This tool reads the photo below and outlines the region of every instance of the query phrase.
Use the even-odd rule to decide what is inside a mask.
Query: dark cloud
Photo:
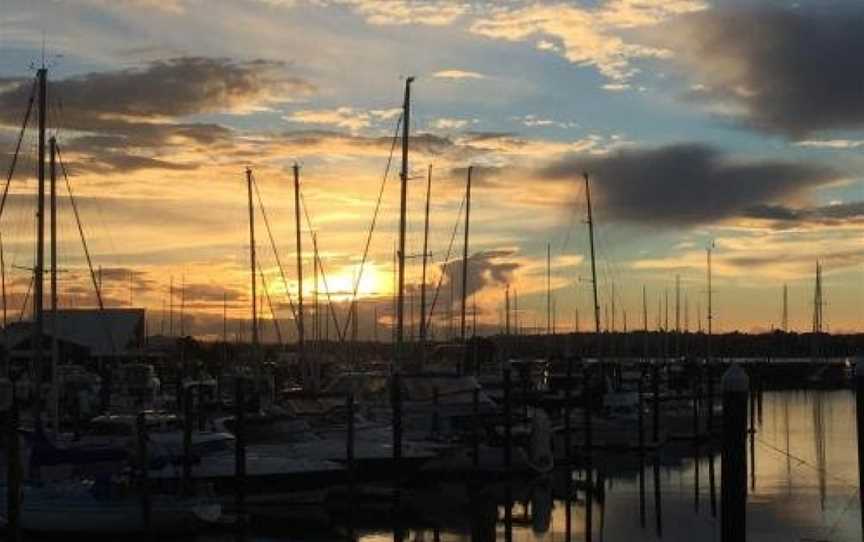
[[[476,253],[468,257],[467,295],[471,295],[488,286],[503,285],[510,281],[513,272],[519,268],[520,264],[506,259],[513,255],[513,251],[503,250],[493,250]],[[458,259],[447,263],[443,268],[448,286],[455,281],[456,291],[461,297],[463,259]]]
[[[696,144],[681,144],[649,149],[628,148],[606,155],[572,155],[550,165],[540,172],[541,179],[570,179],[580,183],[583,172],[589,172],[597,204],[607,216],[621,220],[666,225],[687,225],[713,222],[740,215],[755,205],[773,203],[795,196],[805,194],[808,190],[839,178],[840,174],[830,168],[807,163],[768,161],[740,162],[727,157],[712,147]]]
[[[158,157],[159,150],[172,145],[208,147],[229,147],[233,133],[225,127],[211,123],[179,122],[191,116],[210,113],[228,113],[248,110],[276,101],[288,101],[313,92],[315,88],[305,80],[288,74],[285,63],[264,60],[238,61],[221,58],[181,57],[151,62],[142,67],[114,71],[96,72],[49,82],[48,93],[53,123],[72,134],[63,138],[64,151],[87,155],[90,160],[80,160],[84,170],[97,173],[120,173],[144,169],[191,169],[196,165],[173,163]],[[20,125],[33,85],[32,79],[1,79],[0,84],[0,124],[15,129]]]
[[[783,226],[808,223],[831,225],[864,220],[864,202],[858,202],[846,203],[822,206],[804,207],[795,208],[782,205],[770,205],[766,204],[752,206],[743,212],[744,217],[776,221]]]
[[[762,131],[799,138],[815,132],[839,129],[856,129],[864,126],[864,86],[861,82],[864,64],[864,3],[830,3],[804,8],[760,5],[752,8],[732,8],[709,10],[688,16],[657,33],[662,44],[675,51],[676,58],[684,62],[694,73],[695,87],[688,97],[738,109],[744,122]]]

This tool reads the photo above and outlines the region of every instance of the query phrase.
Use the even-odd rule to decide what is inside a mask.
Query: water
[[[855,411],[854,395],[848,391],[765,393],[752,450],[756,469],[751,463],[747,481],[752,484],[747,503],[748,541],[861,541],[857,481]],[[394,536],[393,520],[369,510],[357,514],[356,535],[365,542],[402,540],[430,541],[506,540],[505,506],[508,490],[512,499],[512,541],[567,541],[567,516],[571,540],[587,541],[585,493],[579,491],[568,509],[565,498],[567,472],[560,471],[549,477],[509,485],[502,483],[473,487],[459,481],[450,481],[404,497],[412,511],[402,516],[402,536]],[[664,449],[656,466],[650,456],[643,470],[634,456],[603,456],[596,473],[604,490],[593,498],[591,541],[719,541],[720,459],[715,453],[718,517],[711,517],[708,450],[701,447],[697,463],[693,444],[683,443]],[[311,509],[306,512],[299,510],[243,537],[249,541],[290,540],[305,542],[346,539],[344,527],[334,525],[338,520]],[[239,539],[235,534],[207,533],[195,537],[198,542],[226,542]],[[645,476],[644,527],[640,525],[640,471]],[[659,482],[661,536],[659,532],[655,494],[655,471]]]

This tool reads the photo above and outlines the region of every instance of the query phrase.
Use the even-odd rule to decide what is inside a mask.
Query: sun
[[[320,283],[321,293],[329,293],[334,300],[347,300],[351,298],[357,277],[360,271],[359,264],[344,267],[335,275],[327,277],[327,287]],[[364,266],[357,291],[357,297],[368,297],[382,294],[382,276],[374,263],[368,263]]]

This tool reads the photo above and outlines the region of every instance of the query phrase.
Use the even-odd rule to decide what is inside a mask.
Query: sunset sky
[[[517,293],[523,326],[545,325],[546,249],[550,244],[557,329],[572,330],[577,308],[582,330],[590,326],[590,284],[583,170],[591,174],[596,226],[601,307],[616,305],[616,327],[642,327],[642,286],[648,291],[649,328],[657,325],[658,304],[668,292],[673,327],[675,275],[681,275],[681,327],[686,294],[691,330],[706,316],[705,249],[714,242],[715,329],[765,330],[780,324],[782,284],[788,284],[791,328],[810,327],[816,259],[824,263],[825,322],[831,331],[861,330],[864,311],[864,117],[864,5],[860,1],[620,0],[567,2],[392,0],[1,0],[0,7],[0,163],[4,180],[42,53],[49,71],[49,128],[59,142],[93,257],[111,305],[146,305],[152,333],[168,327],[162,316],[171,280],[185,291],[185,331],[204,337],[221,334],[224,294],[233,335],[249,314],[248,230],[244,168],[253,168],[289,284],[296,294],[292,163],[299,163],[306,209],[317,239],[330,291],[343,301],[357,271],[399,118],[405,76],[413,75],[409,196],[408,282],[419,283],[426,172],[432,165],[431,290],[438,279],[463,196],[467,166],[474,165],[469,290],[475,295],[481,331],[498,331],[506,284]],[[31,121],[0,225],[5,252],[10,319],[18,319],[33,263],[36,130]],[[398,209],[398,146],[361,283],[362,336],[372,335],[371,316],[377,307],[382,338],[390,319]],[[94,297],[65,186],[60,184],[60,306],[93,306]],[[293,336],[282,282],[260,212],[256,215],[260,263],[285,335]],[[441,327],[462,248],[459,229],[439,297],[436,327]],[[310,230],[304,218],[306,300],[313,290]]]

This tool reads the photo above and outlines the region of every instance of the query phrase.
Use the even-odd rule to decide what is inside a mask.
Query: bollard
[[[17,542],[21,540],[20,517],[21,485],[21,476],[19,452],[19,440],[18,435],[19,417],[17,401],[14,397],[14,390],[15,382],[12,381],[12,400],[8,414],[7,449],[8,447],[7,466],[7,535],[9,542]]]
[[[864,537],[864,356],[856,361],[855,372],[856,408],[857,434],[857,448],[859,479],[859,503],[861,507],[861,517],[862,537]],[[788,430],[788,417],[787,419],[787,432]]]
[[[512,419],[511,396],[511,370],[508,362],[507,366],[504,370],[504,408],[505,442],[504,447],[505,467],[510,469],[512,461]]]
[[[245,426],[245,402],[244,383],[241,376],[237,375],[235,381],[235,499],[237,515],[239,519],[241,529],[245,522],[246,459]]]
[[[479,467],[479,387],[475,387],[472,391],[472,464],[475,470]]]
[[[183,390],[184,424],[183,443],[183,459],[182,482],[182,494],[186,496],[191,495],[191,473],[192,461],[191,452],[192,448],[193,404],[193,386],[186,386]]]
[[[151,523],[151,507],[150,503],[148,474],[149,466],[149,460],[147,450],[147,434],[145,413],[141,412],[136,416],[136,428],[138,455],[138,459],[140,474],[139,483],[140,485],[142,518],[145,531],[149,531]]]
[[[745,371],[736,364],[732,364],[722,377],[721,383],[723,398],[721,494],[721,542],[744,542],[746,538],[746,510],[747,488],[746,443],[747,431],[747,399],[749,380]]]

